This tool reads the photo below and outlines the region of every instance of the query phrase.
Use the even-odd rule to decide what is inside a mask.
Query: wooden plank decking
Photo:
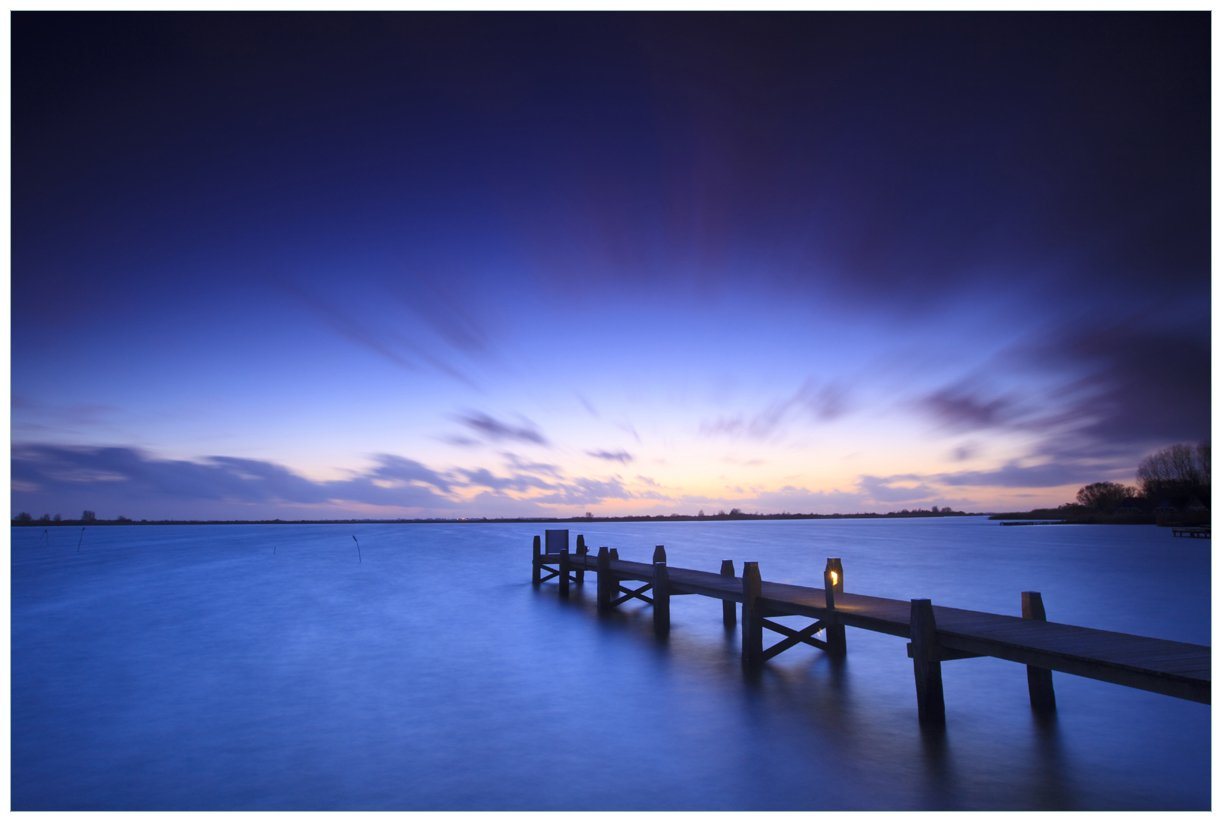
[[[908,648],[917,663],[918,692],[922,692],[921,672],[931,664],[936,686],[937,712],[941,710],[940,660],[988,656],[1024,664],[1031,673],[1058,671],[1208,704],[1211,690],[1211,648],[1205,646],[1043,621],[1041,601],[1037,618],[1025,618],[933,605],[934,631],[924,630]],[[754,589],[742,577],[726,574],[732,568],[725,562],[721,573],[666,566],[664,550],[658,547],[653,564],[589,555],[580,537],[577,554],[535,552],[536,566],[563,575],[562,591],[567,591],[568,576],[582,577],[585,571],[599,572],[601,563],[619,603],[636,597],[655,605],[655,627],[661,616],[669,629],[669,596],[700,595],[730,603],[744,603],[744,625],[786,633],[787,639],[769,652],[755,649],[756,658],[765,659],[800,642],[843,653],[843,625],[911,639],[917,606],[928,607],[925,601],[905,601],[843,592],[836,576],[824,577],[834,590],[831,599],[826,589],[759,580],[756,573]],[[805,616],[818,622],[799,638],[796,631],[769,621],[767,616]],[[1042,687],[1048,692],[1037,700],[1037,686],[1032,679],[1032,701],[1054,705],[1050,679]],[[621,585],[626,582],[646,583],[642,588],[628,589]],[[748,655],[747,627],[744,628],[744,664]],[[733,610],[726,610],[727,625],[733,625]],[[813,634],[825,631],[826,641],[814,639]],[[653,586],[652,596],[642,593]],[[833,632],[840,632],[837,646]]]

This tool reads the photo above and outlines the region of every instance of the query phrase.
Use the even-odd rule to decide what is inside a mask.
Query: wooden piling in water
[[[655,634],[659,636],[665,636],[669,633],[670,625],[670,588],[668,567],[664,560],[653,564],[653,622]]]
[[[931,601],[927,599],[912,599],[911,604],[910,629],[911,647],[917,696],[919,723],[929,726],[940,726],[945,724],[945,710],[941,671],[941,653],[938,645],[936,625]]]
[[[570,580],[569,571],[570,566],[568,545],[566,539],[566,544],[562,545],[560,549],[558,561],[559,580],[559,589],[561,597],[568,597]]]
[[[576,553],[583,558],[588,554],[589,550],[585,541],[584,535],[578,535]],[[575,583],[580,586],[584,584],[585,567],[583,562],[575,573]]]
[[[744,562],[743,568],[742,639],[741,645],[742,663],[743,670],[754,671],[763,665],[763,617],[759,603],[762,587],[762,581],[757,562]]]
[[[660,562],[663,563],[667,562],[665,549],[663,545],[656,545],[654,551],[652,561],[655,564]]]
[[[723,626],[728,629],[734,628],[737,624],[735,605],[732,600],[723,600],[722,604],[723,618]],[[723,576],[734,577],[734,566],[732,560],[727,559],[722,561],[719,573]]]
[[[1050,714],[1056,711],[1056,703],[1051,670],[1031,665],[1026,665],[1030,703],[1033,710],[1042,714]],[[1047,622],[1046,614],[1041,594],[1037,592],[1021,592],[1021,606],[1023,619]]]
[[[824,578],[825,601],[829,612],[824,618],[826,642],[827,646],[826,652],[835,656],[843,656],[847,653],[847,649],[844,625],[834,614],[836,593],[843,593],[844,587],[844,580],[843,569],[840,558],[828,558],[825,565]]]
[[[533,539],[532,552],[532,574],[531,579],[532,585],[537,587],[541,584],[542,564],[542,559],[541,538],[537,534]]]
[[[610,553],[606,545],[599,548],[597,559],[597,605],[600,610],[608,610],[616,588],[616,584],[610,574]]]

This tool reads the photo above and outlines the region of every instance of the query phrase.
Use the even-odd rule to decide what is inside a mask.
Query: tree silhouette
[[[1096,482],[1083,487],[1078,491],[1076,497],[1078,504],[1090,509],[1110,512],[1136,496],[1136,489],[1115,482]]]
[[[1176,444],[1160,450],[1144,458],[1136,471],[1143,495],[1152,503],[1183,507],[1193,502],[1208,506],[1210,501],[1210,446],[1208,442],[1203,442],[1195,446],[1187,444]]]

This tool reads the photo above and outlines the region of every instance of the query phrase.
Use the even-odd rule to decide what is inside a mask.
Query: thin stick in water
[[[81,541],[83,540],[83,535],[86,529],[83,527],[78,538],[78,542],[77,551],[79,553],[81,545]]]
[[[358,552],[358,561],[362,563],[364,562],[361,556],[361,552],[359,542],[354,535],[352,537],[356,545]]]

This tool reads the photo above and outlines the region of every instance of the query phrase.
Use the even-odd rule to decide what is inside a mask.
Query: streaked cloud
[[[529,474],[516,474],[504,477],[496,475],[484,468],[475,469],[457,469],[457,473],[463,477],[466,485],[487,488],[496,491],[527,491],[531,489],[551,489],[556,487],[554,483],[543,480]]]
[[[448,493],[451,489],[452,484],[450,479],[414,460],[391,454],[379,454],[374,457],[378,465],[368,474],[374,479],[421,483],[432,486],[442,493]]]
[[[1012,398],[1001,396],[982,396],[964,382],[934,391],[919,402],[922,408],[948,428],[959,430],[976,430],[1000,427],[1013,424],[1021,415],[1016,403]]]
[[[563,473],[560,467],[556,464],[540,462],[524,458],[512,452],[500,452],[503,458],[508,466],[517,471],[528,473],[545,475],[553,477],[560,477]]]
[[[372,466],[339,480],[314,480],[275,462],[219,455],[190,460],[161,458],[137,448],[19,444],[12,449],[13,507],[68,512],[89,507],[103,516],[124,513],[140,517],[187,517],[202,504],[210,510],[221,510],[210,504],[227,505],[251,518],[269,518],[291,509],[312,509],[315,516],[344,516],[345,506],[357,505],[366,512],[381,510],[387,516],[479,515],[474,501],[496,499],[498,509],[512,516],[547,510],[556,515],[555,506],[595,505],[608,500],[663,499],[667,497],[653,490],[631,492],[618,477],[570,477],[546,464],[520,462],[521,467],[553,472],[546,477],[524,470],[501,476],[484,467],[460,467],[441,472],[410,458],[389,454],[376,455]]]
[[[548,441],[534,423],[522,417],[518,423],[507,423],[483,412],[469,411],[454,418],[466,426],[477,435],[490,442],[513,441],[538,445],[549,445]]]
[[[973,443],[966,443],[958,446],[953,449],[949,456],[952,461],[957,462],[967,461],[981,452],[979,446]]]
[[[31,444],[13,448],[12,469],[14,478],[20,479],[45,506],[55,499],[84,501],[101,500],[95,507],[141,514],[152,509],[182,511],[199,502],[229,502],[245,509],[265,504],[314,505],[357,503],[401,509],[455,510],[456,501],[447,495],[453,484],[412,460],[380,454],[373,469],[344,480],[316,482],[273,462],[216,455],[195,461],[161,459],[139,449],[123,447],[73,447]],[[389,477],[399,481],[389,486],[384,483]]]
[[[387,328],[387,318],[383,309],[372,307],[359,318],[336,299],[319,296],[306,287],[283,279],[272,279],[274,285],[306,308],[328,328],[342,338],[372,353],[398,367],[413,372],[428,368],[440,372],[469,387],[476,388],[477,384],[466,372],[458,368],[432,347],[412,340],[398,331]]]
[[[701,424],[700,433],[711,436],[722,435],[760,440],[768,440],[781,433],[784,426],[796,420],[820,423],[831,422],[846,414],[851,406],[849,389],[838,383],[820,383],[809,377],[802,385],[791,394],[774,401],[764,408],[752,414],[721,417]]]
[[[623,449],[611,450],[600,449],[598,450],[589,450],[585,453],[597,459],[625,464],[633,461],[633,456]]]

